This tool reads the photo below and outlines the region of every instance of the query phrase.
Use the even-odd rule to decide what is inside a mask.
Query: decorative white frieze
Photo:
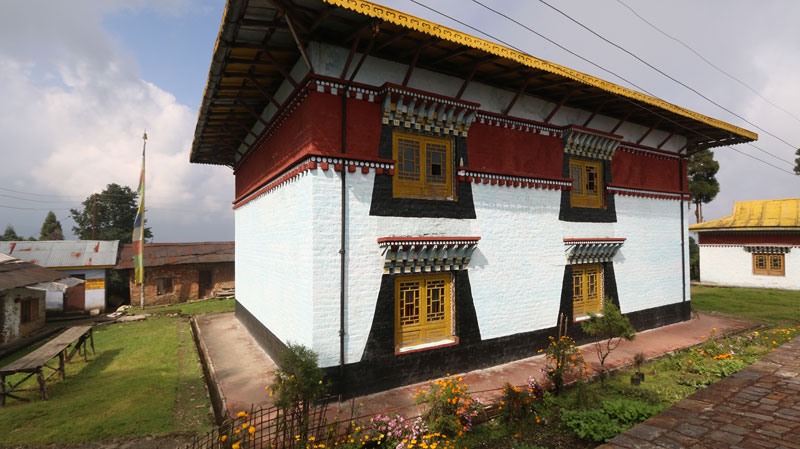
[[[384,93],[382,124],[416,131],[440,135],[467,136],[470,127],[477,115],[477,105],[435,97],[391,86],[387,86],[382,93]]]
[[[744,250],[749,253],[766,254],[788,254],[791,250],[791,246],[772,245],[764,244],[762,245],[744,245]]]

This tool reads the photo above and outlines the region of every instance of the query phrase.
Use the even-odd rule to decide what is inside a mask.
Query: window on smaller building
[[[398,349],[411,346],[453,339],[452,333],[451,310],[451,274],[397,276],[395,283],[395,344]]]
[[[157,278],[157,294],[159,296],[172,293],[174,288],[173,280],[172,276],[167,278]]]
[[[437,138],[405,133],[395,132],[393,136],[393,155],[396,162],[396,171],[393,182],[394,198],[445,199],[451,199],[453,195],[452,180],[453,166],[452,145],[450,139]]]
[[[599,314],[602,309],[603,291],[602,279],[603,275],[602,265],[596,264],[589,265],[573,265],[572,269],[573,291],[573,319],[578,320],[582,318],[587,317],[590,313]]]
[[[781,276],[785,276],[785,256],[782,254],[753,254],[753,274],[758,275]]]
[[[570,195],[570,203],[571,207],[603,208],[603,161],[593,161],[575,158],[570,158],[569,163],[569,174],[573,181],[573,188]]]
[[[21,315],[20,319],[22,324],[23,324],[35,321],[39,319],[39,298],[26,298],[21,301]]]

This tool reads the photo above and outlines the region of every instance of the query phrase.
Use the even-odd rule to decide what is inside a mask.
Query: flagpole
[[[145,307],[144,302],[145,297],[144,293],[145,287],[144,258],[144,253],[145,237],[144,233],[145,229],[144,222],[145,224],[144,217],[145,212],[144,207],[144,197],[145,175],[145,156],[147,136],[145,129],[143,136],[143,154],[141,183],[142,185],[141,210],[142,218],[141,253],[142,257],[141,268],[142,275],[140,293],[140,307],[143,311]]]

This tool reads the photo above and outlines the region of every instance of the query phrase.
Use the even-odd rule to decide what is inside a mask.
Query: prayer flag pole
[[[147,136],[146,130],[143,135],[143,140],[142,165],[137,193],[140,199],[139,207],[135,219],[132,239],[134,254],[134,271],[135,279],[134,283],[140,285],[140,308],[144,310],[144,262],[143,258],[144,248],[144,223],[145,201],[144,197],[145,191],[145,156]]]

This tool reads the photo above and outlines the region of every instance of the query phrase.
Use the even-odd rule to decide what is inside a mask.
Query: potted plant
[[[645,374],[641,370],[641,366],[645,363],[645,358],[644,353],[640,352],[634,355],[633,361],[635,369],[635,374],[639,379],[642,383],[645,379]]]

